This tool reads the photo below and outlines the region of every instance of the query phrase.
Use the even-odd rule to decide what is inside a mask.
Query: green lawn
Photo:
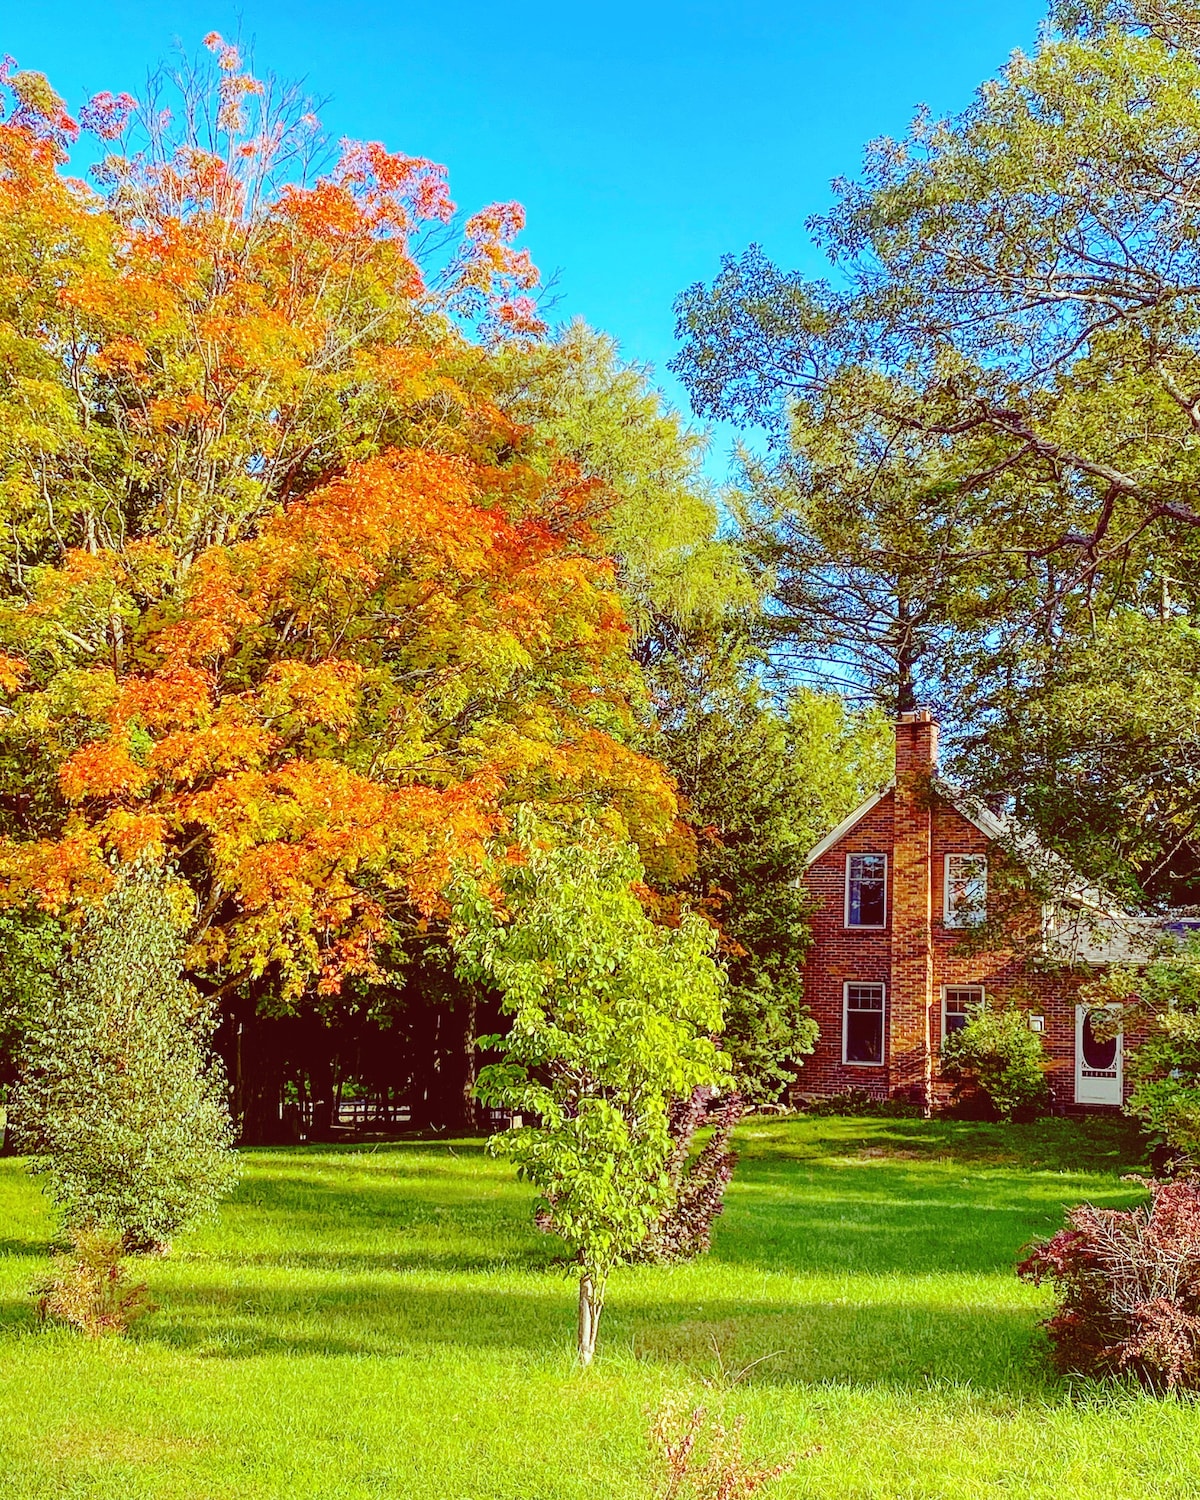
[[[571,1366],[573,1287],[554,1266],[555,1246],[529,1225],[529,1193],[473,1142],[247,1152],[244,1181],[220,1221],[145,1268],[159,1309],[128,1340],[90,1344],[64,1331],[38,1332],[26,1290],[43,1263],[50,1221],[16,1162],[0,1162],[0,1494],[7,1500],[79,1497],[233,1500],[386,1497],[427,1500],[647,1500],[652,1474],[644,1430],[659,1401],[673,1393],[747,1420],[751,1445],[765,1455],[798,1454],[797,1469],[772,1492],[781,1497],[956,1497],[1048,1500],[1196,1495],[1200,1465],[1200,1413],[1192,1404],[1070,1388],[1045,1376],[1035,1327],[1047,1298],[1011,1275],[1017,1249],[1057,1225],[1064,1202],[1130,1203],[1128,1137],[1106,1122],[1015,1127],[875,1120],[761,1121],[741,1129],[741,1162],[711,1256],[693,1266],[623,1272],[612,1284],[597,1367],[582,1375]],[[727,1376],[767,1354],[738,1384]]]

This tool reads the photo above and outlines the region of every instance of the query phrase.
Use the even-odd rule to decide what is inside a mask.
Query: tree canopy
[[[581,447],[505,412],[507,373],[522,341],[541,332],[519,206],[498,204],[470,216],[457,239],[444,168],[370,144],[345,143],[322,168],[319,125],[300,95],[250,75],[233,47],[211,36],[211,61],[168,77],[176,112],[100,95],[80,115],[106,148],[92,189],[66,175],[66,151],[79,129],[40,74],[6,73],[10,110],[0,126],[5,321],[3,503],[8,590],[0,601],[6,783],[0,860],[9,897],[59,911],[105,890],[112,860],[162,851],[177,859],[199,897],[191,961],[209,982],[226,988],[267,976],[284,998],[378,976],[381,944],[443,915],[450,867],[476,864],[517,806],[534,806],[566,831],[584,815],[650,849],[673,838],[677,810],[670,777],[637,747],[647,710],[622,594],[599,520],[619,508],[628,459],[583,468]],[[676,487],[691,476],[688,442],[662,418],[684,462]],[[636,551],[636,526],[627,514],[622,546]],[[685,540],[702,541],[707,511]]]
[[[676,363],[700,414],[763,426],[773,447],[753,485],[753,536],[774,571],[779,646],[803,678],[840,684],[888,706],[940,703],[959,739],[958,770],[979,794],[1006,801],[1092,872],[1118,881],[1132,868],[1134,893],[1165,898],[1190,888],[1198,862],[1193,799],[1182,795],[1192,737],[1160,719],[1151,744],[1130,725],[1111,740],[1106,719],[1093,720],[1084,749],[1076,718],[1069,760],[1106,764],[1108,785],[1043,775],[1054,751],[1038,734],[1085,677],[1096,683],[1126,675],[1111,654],[1155,621],[1172,631],[1196,615],[1200,524],[1200,302],[1193,168],[1200,148],[1200,13],[1193,4],[1060,5],[1033,54],[1016,53],[957,118],[918,114],[904,139],[873,142],[858,177],[837,182],[833,208],[810,224],[833,269],[824,282],[779,269],[756,247],[727,258],[713,284],[691,287],[677,302],[682,349]],[[1105,855],[1086,822],[1105,795],[1104,827],[1122,831]],[[1127,780],[1122,752],[1136,744]]]

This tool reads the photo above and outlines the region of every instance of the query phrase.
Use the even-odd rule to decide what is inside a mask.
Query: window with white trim
[[[885,986],[880,983],[864,983],[846,982],[844,986],[843,1025],[843,1063],[853,1065],[878,1066],[884,1063]]]
[[[886,922],[886,891],[887,857],[883,854],[849,854],[846,863],[845,927],[883,928]]]
[[[962,928],[979,925],[986,920],[987,890],[987,857],[979,854],[952,853],[945,855],[944,901],[944,922],[947,927]]]
[[[942,993],[942,1038],[962,1029],[984,1002],[984,989],[980,986],[944,986]]]

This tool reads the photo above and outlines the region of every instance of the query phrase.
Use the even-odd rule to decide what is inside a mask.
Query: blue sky
[[[663,368],[673,352],[672,300],[684,286],[715,273],[721,254],[758,241],[783,264],[821,270],[803,223],[828,203],[830,178],[856,172],[867,139],[901,132],[918,102],[942,112],[959,109],[1014,48],[1033,45],[1045,0],[791,0],[642,0],[596,5],[528,0],[512,8],[469,0],[238,0],[4,0],[0,5],[0,49],[48,75],[73,106],[100,88],[138,90],[148,67],[180,40],[193,47],[212,28],[253,39],[257,68],[308,81],[314,93],[330,97],[322,116],[331,134],[373,139],[447,164],[456,201],[468,210],[494,199],[518,198],[528,210],[527,242],[544,273],[558,272],[560,299],[554,317],[581,315],[618,336],[627,357],[654,363],[674,399],[683,400]]]

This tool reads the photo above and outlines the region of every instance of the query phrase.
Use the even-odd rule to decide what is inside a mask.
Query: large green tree
[[[959,736],[958,770],[979,793],[1003,798],[1033,788],[1022,809],[1047,839],[1099,874],[1110,874],[1136,850],[1134,880],[1145,885],[1191,836],[1193,805],[1175,789],[1187,778],[1191,736],[1155,732],[1153,755],[1106,753],[1110,722],[1101,715],[1071,729],[1076,764],[1106,762],[1105,823],[1122,829],[1111,858],[1088,830],[1101,793],[1093,780],[1042,779],[1053,746],[1035,732],[1085,681],[1128,680],[1128,640],[1140,625],[1193,619],[1200,604],[1200,213],[1191,185],[1200,148],[1200,8],[1191,3],[1132,3],[1058,6],[1034,54],[1016,54],[959,117],[943,121],[920,113],[903,139],[874,142],[858,178],[837,183],[834,208],[811,225],[835,272],[826,283],[778,270],[756,247],[726,262],[712,286],[694,286],[680,299],[681,372],[701,413],[766,426],[773,438],[770,480],[786,496],[766,540],[776,548],[780,618],[810,673],[848,670],[863,690],[892,703],[906,696],[902,654],[874,663],[879,633],[864,641],[854,580],[864,577],[881,597],[882,635],[921,648],[911,692],[940,701]],[[820,631],[840,593],[848,626],[834,651]],[[1152,699],[1168,701],[1169,654]]]
[[[727,621],[723,628],[678,632],[651,672],[659,723],[659,753],[678,779],[697,838],[695,869],[679,886],[679,893],[705,910],[720,929],[729,984],[726,1002],[726,1043],[741,1096],[750,1104],[773,1103],[796,1077],[795,1070],[814,1043],[817,1029],[804,1003],[802,970],[810,939],[808,899],[802,882],[808,850],[861,800],[888,780],[892,758],[891,727],[879,710],[851,711],[839,696],[802,689],[777,702],[763,685],[764,660],[735,624]]]

